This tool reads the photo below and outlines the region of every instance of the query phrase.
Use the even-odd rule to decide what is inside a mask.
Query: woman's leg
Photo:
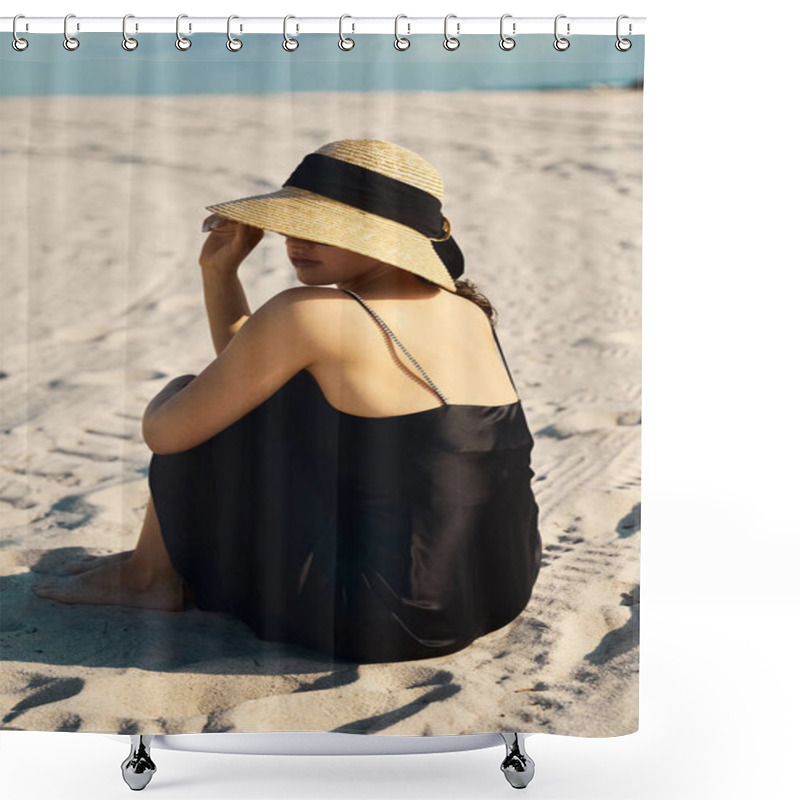
[[[151,495],[149,495],[143,524],[137,544],[135,549],[104,555],[87,555],[65,567],[64,574],[77,574],[95,568],[100,565],[130,558],[135,552],[145,571],[149,571],[153,563],[158,564],[159,560],[169,560],[165,549]]]
[[[134,550],[107,556],[88,563],[84,562],[71,569],[67,577],[42,581],[33,588],[38,596],[67,603],[116,604],[176,611],[182,609],[189,592],[182,579],[173,567],[164,543],[152,498],[149,494],[145,516],[137,545]],[[177,393],[188,382],[175,380],[170,393]],[[194,379],[194,375],[179,376]]]
[[[161,533],[160,524],[154,506],[152,495],[148,495],[145,517],[137,544],[129,560],[145,583],[179,577],[172,564]]]
[[[86,570],[63,579],[48,580],[37,585],[34,590],[38,596],[67,603],[116,604],[167,610],[182,610],[184,598],[184,586],[183,581],[172,565],[162,537],[160,526],[151,497],[149,495],[141,532],[135,549],[104,558],[99,565],[93,565]]]

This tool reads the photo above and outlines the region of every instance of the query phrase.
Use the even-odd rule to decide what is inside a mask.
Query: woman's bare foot
[[[32,589],[38,597],[69,604],[120,605],[168,611],[181,611],[184,605],[185,596],[183,579],[176,573],[151,580],[144,577],[137,564],[129,558],[113,560],[77,574],[43,580]]]
[[[115,562],[127,559],[133,554],[133,550],[103,555],[86,555],[79,560],[68,564],[63,570],[63,574],[67,575],[78,574],[95,568],[101,565]]]

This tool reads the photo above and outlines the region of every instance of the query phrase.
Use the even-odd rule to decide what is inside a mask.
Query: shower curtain
[[[225,33],[182,33],[190,47],[168,33],[141,34],[131,50],[113,33],[83,33],[72,50],[58,34],[27,34],[28,48],[0,47],[2,322],[0,393],[2,404],[2,729],[157,734],[220,732],[319,731],[405,736],[522,732],[605,738],[638,731],[641,384],[641,270],[643,35],[620,51],[612,31],[577,37],[563,50],[547,34],[523,35],[507,50],[495,34],[464,35],[452,50],[436,35],[412,35],[403,49],[392,35],[349,35],[355,46],[342,48],[336,33],[300,34],[296,49],[285,49],[282,34],[240,35],[242,46],[227,47]],[[220,558],[219,606],[203,605],[203,586],[178,610],[112,601],[125,558],[137,545],[146,517],[156,456],[143,439],[142,413],[167,384],[201,374],[215,359],[198,256],[208,233],[200,228],[211,204],[276,191],[306,155],[340,140],[379,140],[408,148],[438,169],[444,184],[443,211],[464,257],[464,273],[497,310],[497,333],[531,435],[530,490],[538,505],[539,565],[525,600],[503,623],[444,655],[376,661],[341,659],[305,646],[278,620],[264,637],[226,599],[231,554],[202,527],[214,515],[228,475],[206,461],[170,474],[192,519],[180,557],[207,565]],[[268,231],[237,273],[252,311],[299,282],[281,236]],[[254,547],[240,552],[251,580],[277,580],[290,566],[288,545],[269,551]],[[485,518],[479,538],[502,567],[485,598],[500,597],[523,554],[490,547],[505,534]],[[400,442],[374,441],[384,465],[399,457]],[[275,430],[288,430],[291,402],[276,405]],[[248,427],[231,445],[256,449],[263,445]],[[340,544],[327,555],[335,573],[349,555]],[[228,482],[249,480],[241,502],[260,490],[241,469]],[[364,540],[378,560],[386,543]],[[243,534],[224,525],[216,530],[221,539]],[[307,486],[306,509],[323,500]],[[334,611],[326,604],[317,614],[333,624]],[[250,605],[266,601],[248,589]]]

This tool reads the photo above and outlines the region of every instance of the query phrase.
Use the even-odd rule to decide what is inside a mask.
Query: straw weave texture
[[[240,222],[284,235],[332,245],[374,258],[422,276],[451,291],[455,291],[456,287],[447,269],[437,255],[429,239],[410,227],[301,188],[288,186],[268,194],[251,196],[206,207],[210,211]],[[436,169],[422,158],[406,148],[379,140],[348,139],[329,143],[319,148],[316,152],[361,166],[410,184],[443,200],[443,183]]]

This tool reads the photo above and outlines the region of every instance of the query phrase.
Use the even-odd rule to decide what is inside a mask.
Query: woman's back
[[[332,297],[321,295],[312,317],[319,326],[316,337],[325,344],[324,359],[308,368],[329,404],[342,412],[357,416],[380,417],[412,413],[442,405],[443,401],[423,375],[423,371],[451,404],[493,406],[515,403],[519,399],[496,347],[490,322],[483,311],[470,300],[438,288],[414,298],[371,296],[365,292],[349,294],[348,290],[325,289]],[[418,369],[382,325],[386,326],[419,365]],[[359,303],[360,298],[380,317],[380,323]]]

